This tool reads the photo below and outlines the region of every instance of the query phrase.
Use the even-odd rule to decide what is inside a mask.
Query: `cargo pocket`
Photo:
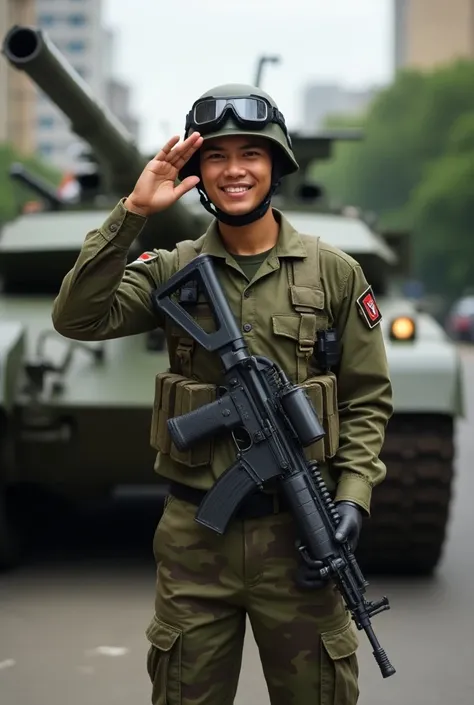
[[[186,381],[187,377],[167,371],[157,374],[155,380],[155,393],[151,424],[150,439],[150,443],[152,447],[164,454],[169,454],[171,447],[171,441],[167,427],[167,422],[170,417],[174,415],[175,397],[175,393],[177,382]]]
[[[181,691],[181,656],[182,634],[180,630],[165,623],[155,616],[146,631],[146,637],[151,644],[147,656],[147,671],[153,686],[152,697],[153,705],[181,705],[182,700]]]
[[[354,705],[358,702],[359,692],[358,682],[359,670],[356,652],[359,644],[356,629],[351,618],[343,627],[334,630],[323,632],[321,636],[321,705]]]
[[[305,448],[305,453],[308,460],[314,460],[321,462],[328,458],[332,458],[337,452],[339,445],[339,417],[337,397],[337,381],[334,373],[330,373],[310,378],[300,385],[306,390],[326,434],[323,439]]]
[[[175,403],[173,416],[179,416],[195,410],[208,403],[215,401],[217,393],[216,385],[187,380],[179,381],[176,385]],[[213,459],[214,445],[214,437],[205,440],[195,442],[192,447],[185,451],[179,451],[171,441],[170,456],[175,461],[190,467],[196,467],[210,465]]]

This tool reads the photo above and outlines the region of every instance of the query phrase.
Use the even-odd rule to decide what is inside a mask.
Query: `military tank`
[[[151,484],[154,453],[149,445],[149,427],[153,397],[152,378],[168,364],[161,331],[98,344],[74,342],[64,339],[51,328],[51,306],[62,279],[76,259],[86,232],[101,223],[121,196],[129,194],[146,161],[119,123],[91,94],[87,86],[41,31],[16,25],[5,37],[2,51],[12,66],[25,71],[67,116],[74,131],[90,145],[100,170],[78,176],[82,189],[78,204],[56,203],[43,192],[47,210],[22,216],[4,228],[0,238],[0,321],[0,565],[12,564],[19,553],[11,519],[31,514],[8,509],[25,507],[25,497],[44,487],[74,498],[107,493],[113,486]],[[379,234],[358,212],[348,209],[332,212],[323,204],[321,188],[307,179],[308,166],[315,160],[330,158],[333,143],[341,139],[361,139],[359,134],[333,132],[314,136],[291,135],[301,171],[284,182],[274,201],[299,231],[316,235],[354,256],[362,265],[380,304],[394,390],[395,412],[389,426],[383,455],[388,467],[387,480],[374,491],[371,518],[364,530],[358,555],[367,572],[430,573],[439,562],[448,522],[453,477],[455,420],[462,412],[460,358],[440,326],[400,294],[405,239],[394,233]],[[159,247],[172,248],[176,241],[201,235],[209,217],[191,195],[149,220],[130,256],[157,246],[156,233],[160,233]]]
[[[34,191],[43,205],[40,211],[24,213],[1,228],[0,241],[0,568],[15,565],[20,558],[21,539],[34,525],[35,510],[48,513],[52,496],[74,500],[98,497],[121,485],[151,485],[155,480],[153,469],[155,454],[149,443],[150,414],[153,402],[153,376],[169,365],[161,331],[98,344],[72,342],[54,331],[51,320],[52,304],[63,278],[75,262],[86,233],[100,224],[120,198],[129,194],[149,158],[139,152],[131,137],[106,107],[93,97],[89,88],[43,32],[34,28],[14,25],[3,39],[3,54],[12,66],[27,73],[69,119],[73,131],[87,143],[99,168],[76,174],[82,192],[78,203],[65,203],[52,188],[15,164],[10,175]],[[181,201],[149,220],[130,252],[130,259],[158,245],[155,233],[160,232],[159,246],[172,249],[176,241],[200,235],[204,228],[199,215],[193,215]]]

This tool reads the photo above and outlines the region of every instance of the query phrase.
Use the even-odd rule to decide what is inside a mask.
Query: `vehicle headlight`
[[[413,318],[406,316],[401,316],[393,319],[390,325],[390,337],[392,340],[403,341],[410,341],[414,340],[416,333],[416,326]]]

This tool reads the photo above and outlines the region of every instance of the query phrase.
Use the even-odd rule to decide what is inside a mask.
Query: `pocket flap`
[[[176,415],[184,414],[196,410],[202,406],[216,400],[216,385],[211,383],[203,383],[187,379],[186,380],[178,382],[176,390]]]
[[[323,404],[321,407],[320,412],[326,419],[338,412],[337,392],[337,379],[333,372],[329,372],[328,374],[312,377],[305,381],[302,385],[311,396],[311,392],[318,388],[318,402],[320,397],[321,397]]]
[[[169,373],[164,375],[161,388],[161,408],[165,410],[168,414],[172,415],[174,407],[176,391],[176,386],[179,382],[188,380],[187,378],[181,375],[173,373]]]
[[[293,285],[290,287],[291,291],[291,298],[293,305],[297,305],[311,308],[321,310],[324,308],[324,291],[310,287]]]
[[[295,340],[299,340],[299,332],[301,316],[296,314],[294,315],[277,314],[272,316],[273,331],[275,335],[280,335],[291,338]]]
[[[155,617],[154,617],[146,631],[146,637],[151,643],[161,651],[169,651],[174,645],[183,632],[179,629],[169,625]]]
[[[332,660],[337,660],[348,657],[356,652],[359,642],[355,626],[351,617],[348,622],[342,627],[321,633],[322,641],[327,652]]]

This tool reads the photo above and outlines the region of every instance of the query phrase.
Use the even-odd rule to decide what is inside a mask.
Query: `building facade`
[[[303,111],[305,131],[311,132],[323,129],[326,118],[332,115],[357,115],[365,110],[375,94],[375,89],[369,89],[362,91],[349,90],[334,84],[310,84],[305,89],[303,95]]]
[[[4,56],[0,56],[0,144],[9,143],[21,154],[26,155],[32,154],[36,148],[36,100],[34,87],[26,75],[14,69],[9,65]],[[11,26],[15,24],[25,24],[34,25],[36,21],[36,13],[35,0],[0,0],[0,37],[2,41]]]
[[[116,96],[117,90],[114,85],[118,82],[112,77],[113,55],[113,33],[102,26],[102,0],[37,0],[37,22],[71,65],[90,87],[94,97],[110,107],[118,119],[134,129],[132,136],[137,140],[138,124],[129,116],[127,87],[123,87],[122,93],[127,95],[120,100]],[[45,94],[38,90],[37,121],[37,142],[38,152],[47,160],[63,170],[73,171],[81,166],[82,158],[88,147],[71,132],[68,121]]]
[[[406,67],[417,68],[423,70],[447,63],[460,58],[474,58],[474,0],[394,0],[394,66],[396,70]]]

